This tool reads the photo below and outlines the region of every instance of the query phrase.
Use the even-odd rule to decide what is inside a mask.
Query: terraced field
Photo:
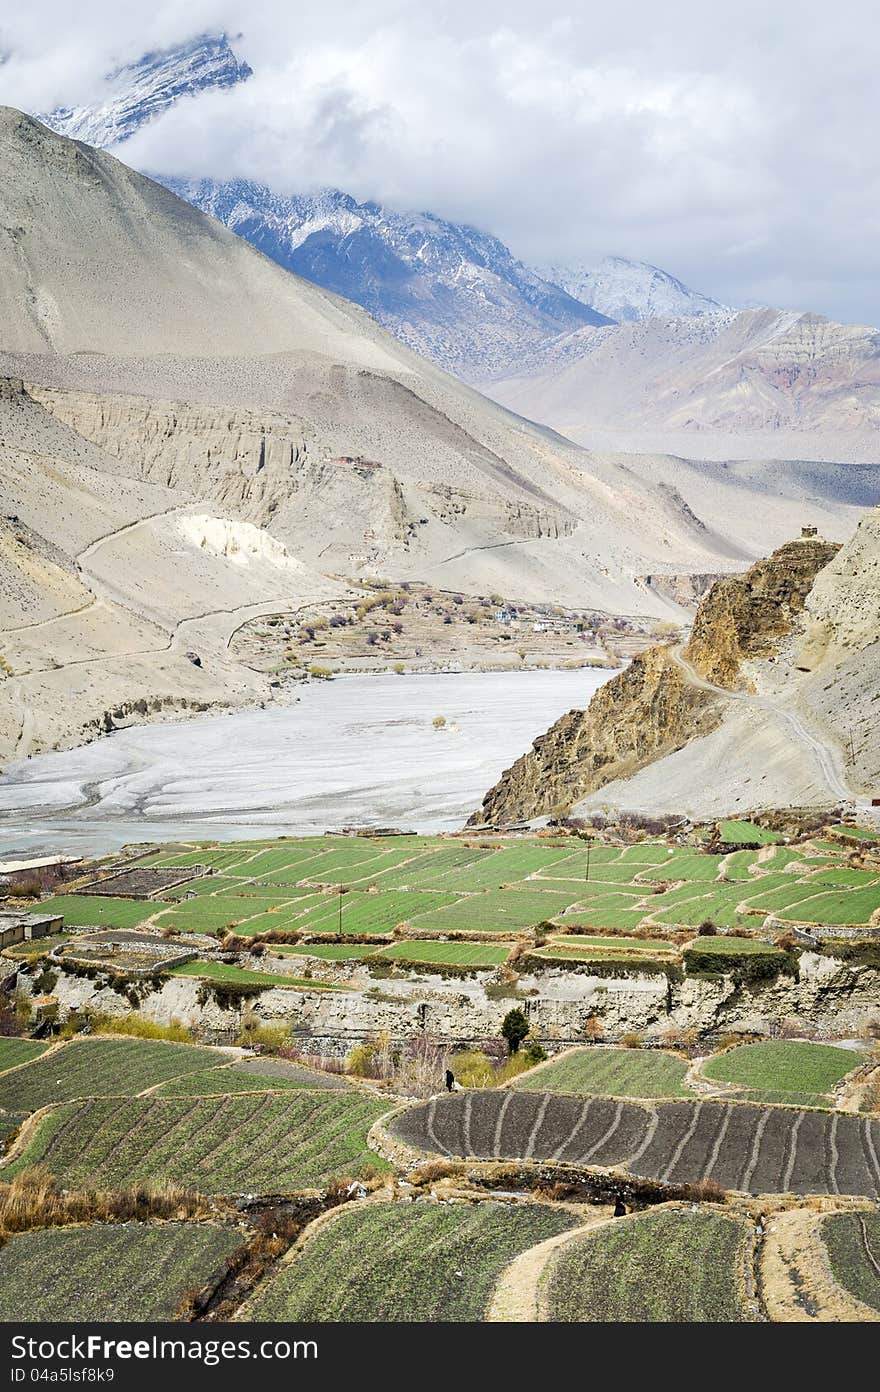
[[[394,927],[417,919],[419,928],[428,912],[458,903],[456,896],[439,892],[394,890],[375,893],[369,893],[355,890],[342,896],[341,932],[348,935],[371,935],[390,934]],[[340,931],[339,896],[325,895],[292,926],[306,933],[336,933]]]
[[[225,1060],[226,1056],[210,1048],[158,1041],[119,1037],[77,1039],[13,1071],[0,1075],[0,1108],[10,1111],[29,1112],[47,1105],[87,1097],[131,1096],[171,1078],[204,1069]]]
[[[209,1224],[165,1223],[160,1225],[108,1224],[38,1230],[13,1236],[0,1251],[0,1321],[132,1321],[157,1322],[173,1319],[187,1291],[201,1288],[218,1277],[227,1261],[242,1247],[243,1237],[236,1228]]]
[[[232,964],[210,960],[201,961],[196,960],[170,968],[170,975],[193,977],[222,983],[311,990],[338,991],[347,989],[339,984],[314,981],[283,974],[245,969]]]
[[[35,1040],[0,1037],[0,1072],[39,1057],[50,1046]]]
[[[844,1289],[874,1310],[880,1311],[880,1213],[874,1212],[830,1214],[821,1221],[820,1234],[833,1276]]]
[[[245,1073],[230,1065],[194,1072],[172,1080],[157,1087],[152,1095],[159,1097],[208,1097],[260,1091],[283,1091],[308,1087],[321,1087],[321,1081],[306,1075],[304,1069],[301,1078],[289,1077],[257,1073]]]
[[[752,822],[739,820],[725,820],[720,823],[720,831],[721,841],[725,843],[750,843],[758,845],[763,845],[779,843],[784,839],[781,833],[770,830]]]
[[[271,944],[269,951],[274,955],[288,956],[293,955],[328,961],[342,961],[361,960],[371,956],[380,950],[379,945],[371,943],[366,944],[330,942],[330,943]]]
[[[339,928],[339,898],[331,888],[344,887],[342,932],[353,935],[388,936],[393,928],[410,923],[442,933],[518,932],[560,915],[584,929],[631,931],[648,915],[660,926],[694,928],[708,918],[721,927],[759,926],[762,915],[773,913],[785,922],[866,925],[880,908],[880,872],[848,866],[845,840],[813,841],[796,847],[773,843],[776,835],[745,823],[724,824],[732,840],[751,838],[762,847],[725,856],[649,842],[623,848],[595,843],[590,847],[588,872],[586,847],[570,840],[554,843],[538,838],[481,846],[433,838],[312,838],[242,843],[221,847],[167,848],[142,864],[212,873],[169,891],[162,900],[142,901],[69,894],[48,901],[48,907],[64,914],[67,925],[131,928],[152,917],[159,924],[218,934],[231,927],[246,935],[272,930],[335,933]],[[658,895],[654,888],[665,881],[674,886]]]
[[[742,1322],[758,1318],[756,1306],[749,1308],[744,1279],[751,1230],[745,1221],[716,1213],[662,1209],[639,1216],[622,1219],[563,1245],[551,1259],[541,1281],[542,1318],[555,1322]]]
[[[579,1096],[598,1096],[647,1099],[693,1097],[693,1093],[683,1084],[688,1065],[686,1060],[676,1055],[658,1050],[642,1051],[599,1046],[594,1046],[579,1050],[573,1050],[515,1080],[512,1086],[518,1090],[575,1094]]]
[[[880,1120],[855,1115],[711,1102],[662,1102],[648,1106],[596,1096],[582,1103],[579,1098],[547,1092],[508,1089],[442,1097],[413,1107],[391,1120],[390,1130],[397,1138],[419,1150],[441,1155],[478,1158],[554,1160],[578,1165],[623,1166],[639,1176],[681,1185],[711,1177],[727,1188],[756,1193],[838,1193],[880,1198]]]
[[[552,939],[543,950],[547,955],[553,954],[563,956],[580,953],[590,953],[596,950],[611,952],[640,953],[655,955],[666,953],[677,953],[676,944],[660,938],[630,938],[623,934],[612,936],[597,936],[572,934]]]
[[[474,933],[493,932],[516,932],[549,920],[573,903],[574,893],[524,890],[489,890],[459,899],[444,908],[421,914],[417,927],[424,931]]]
[[[410,1204],[372,1203],[343,1211],[313,1235],[298,1254],[260,1287],[238,1318],[275,1321],[404,1322],[481,1321],[485,1316],[495,1282],[505,1267],[522,1251],[575,1226],[576,1219],[568,1210],[537,1204],[507,1205],[495,1202],[441,1204],[423,1201]]]
[[[797,1105],[829,1105],[834,1086],[864,1061],[865,1055],[846,1049],[803,1041],[768,1041],[738,1047],[711,1058],[703,1064],[702,1074],[710,1080],[733,1084],[745,1090],[749,1100],[765,1100],[790,1101]]]
[[[489,968],[503,963],[509,955],[513,944],[498,944],[481,942],[469,943],[465,941],[435,942],[424,940],[402,940],[390,947],[382,949],[378,955],[378,960],[385,959],[443,965],[448,964],[478,968]]]
[[[368,1168],[388,1168],[366,1145],[367,1131],[388,1105],[354,1090],[261,1092],[215,1098],[176,1099],[164,1097],[118,1098],[68,1103],[54,1109],[39,1121],[23,1152],[0,1173],[9,1178],[31,1164],[44,1164],[65,1188],[115,1188],[134,1183],[171,1181],[207,1194],[242,1193],[286,1193],[324,1185],[338,1175],[356,1176]]]
[[[123,929],[135,928],[158,911],[160,906],[149,901],[136,901],[87,895],[60,895],[39,903],[40,912],[63,915],[65,927],[106,926]]]

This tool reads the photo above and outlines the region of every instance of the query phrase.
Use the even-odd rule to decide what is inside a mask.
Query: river
[[[0,780],[0,857],[57,853],[96,855],[135,841],[312,834],[345,825],[392,826],[426,832],[459,829],[503,770],[565,711],[583,706],[612,673],[597,669],[480,673],[352,676],[297,687],[287,703],[179,722],[132,727],[73,750],[36,756],[11,766]],[[446,726],[435,730],[433,718],[443,715]]]

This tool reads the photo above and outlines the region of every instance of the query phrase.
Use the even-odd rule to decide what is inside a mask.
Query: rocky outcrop
[[[832,561],[839,549],[839,545],[814,537],[794,541],[780,548],[768,559],[757,562],[744,575],[722,578],[712,588],[697,612],[685,656],[696,672],[712,684],[733,689],[743,684],[742,663],[751,658],[764,659],[776,653],[781,639],[790,632],[794,621],[801,613],[819,572]]]
[[[675,664],[669,647],[653,647],[634,658],[623,672],[598,690],[587,710],[571,710],[533,743],[532,749],[507,770],[484,798],[482,809],[470,819],[470,824],[502,824],[562,811],[589,792],[616,778],[625,778],[649,762],[677,748],[685,740],[710,731],[720,720],[719,704],[709,693],[690,684],[682,668]]]
[[[818,573],[834,558],[839,547],[815,537],[788,543],[741,575],[717,580],[699,607],[682,664],[671,646],[653,647],[635,658],[626,669],[597,692],[587,710],[572,710],[533,743],[532,749],[507,770],[485,798],[470,824],[502,824],[561,811],[613,780],[628,778],[641,768],[715,729],[722,721],[724,699],[691,681],[686,667],[710,685],[734,689],[748,685],[741,665],[748,659],[773,656],[800,614]]]

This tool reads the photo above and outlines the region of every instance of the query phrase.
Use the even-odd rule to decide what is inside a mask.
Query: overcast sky
[[[525,260],[590,261],[610,252],[655,262],[705,292],[734,304],[762,303],[812,309],[842,320],[880,324],[880,143],[876,111],[880,13],[874,0],[742,0],[724,7],[716,0],[607,0],[602,4],[553,0],[435,0],[431,5],[400,0],[124,0],[33,0],[16,7],[8,0],[0,20],[0,100],[34,111],[97,101],[108,69],[204,31],[227,31],[256,76],[243,86],[183,103],[122,147],[121,156],[139,168],[183,175],[250,176],[288,192],[330,185],[401,208],[425,209],[496,232]]]

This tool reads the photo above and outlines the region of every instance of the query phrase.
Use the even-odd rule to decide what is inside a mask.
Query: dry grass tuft
[[[69,1225],[74,1223],[144,1221],[153,1218],[185,1220],[209,1217],[217,1206],[195,1192],[170,1183],[134,1185],[118,1191],[103,1191],[95,1189],[68,1191],[60,1189],[54,1176],[43,1166],[33,1166],[24,1170],[8,1183],[0,1183],[0,1243],[14,1234],[40,1228]]]

